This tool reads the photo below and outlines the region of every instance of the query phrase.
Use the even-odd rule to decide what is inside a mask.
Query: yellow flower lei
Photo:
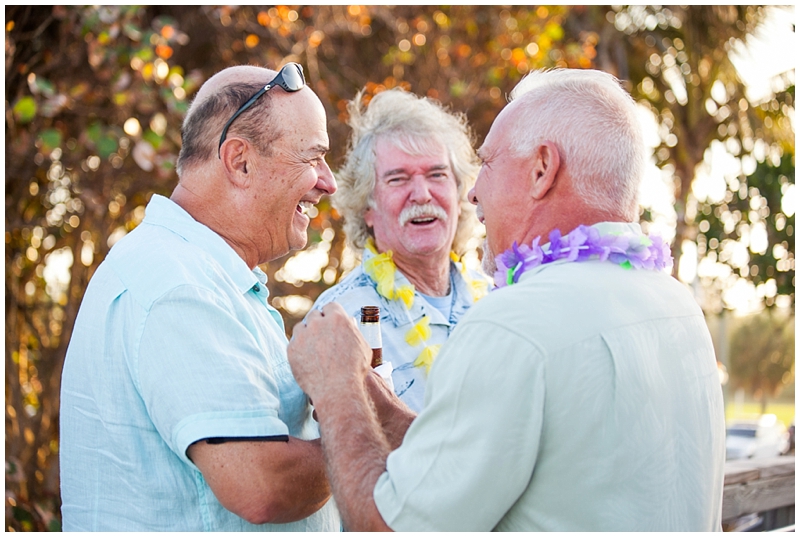
[[[364,269],[366,273],[377,285],[377,291],[380,295],[389,300],[399,300],[404,304],[407,315],[414,303],[415,287],[411,284],[397,286],[395,275],[397,268],[392,258],[392,250],[382,253],[378,253],[373,240],[369,238],[366,247],[374,256],[364,262]],[[429,372],[434,360],[440,351],[441,344],[426,345],[427,340],[431,337],[430,320],[427,316],[423,316],[418,322],[413,324],[405,336],[406,341],[412,348],[423,344],[423,348],[413,363],[415,367],[425,367],[426,373]],[[488,282],[468,278],[466,266],[462,262],[460,271],[468,285],[474,302],[488,293]],[[457,264],[460,260],[457,255],[451,251],[450,258]]]

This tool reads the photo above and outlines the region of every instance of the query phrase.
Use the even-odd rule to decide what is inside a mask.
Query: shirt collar
[[[396,326],[412,323],[424,315],[430,316],[432,324],[452,324],[437,309],[429,305],[421,295],[415,290],[414,302],[410,310],[407,310],[401,300],[388,300],[381,296],[383,306]],[[455,264],[451,260],[450,267],[451,283],[454,283],[451,292],[455,293],[450,319],[457,318],[472,305],[472,295],[466,282]],[[361,270],[368,279],[377,292],[377,284],[366,274],[365,263],[376,255],[365,247],[362,252]],[[396,268],[395,275],[395,286],[400,287],[406,285],[412,285],[400,270]]]
[[[155,193],[147,205],[143,223],[164,227],[180,236],[188,242],[204,250],[214,259],[231,278],[238,289],[243,293],[249,290],[258,282],[265,284],[267,280],[266,274],[257,266],[252,271],[244,261],[223,238],[211,229],[195,220],[190,214],[172,200]]]

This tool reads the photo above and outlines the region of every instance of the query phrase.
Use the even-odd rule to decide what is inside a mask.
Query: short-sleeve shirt
[[[720,531],[725,449],[725,436],[722,395],[713,347],[702,312],[684,285],[661,271],[628,270],[609,262],[593,261],[574,263],[560,261],[525,272],[518,284],[490,292],[464,316],[432,367],[423,410],[413,422],[401,446],[389,455],[386,469],[373,489],[376,506],[387,524],[397,531]],[[627,231],[627,225],[603,223],[600,231]]]
[[[426,367],[413,365],[426,345],[440,345],[445,342],[467,310],[485,293],[487,280],[482,274],[465,269],[460,263],[450,262],[450,298],[449,315],[445,317],[440,309],[430,302],[426,296],[415,291],[411,310],[407,309],[401,300],[388,300],[377,292],[377,283],[365,272],[364,265],[374,254],[364,248],[361,264],[338,283],[320,295],[314,305],[313,309],[319,309],[331,302],[337,302],[353,317],[360,319],[360,311],[363,306],[379,306],[384,360],[392,363],[393,368],[392,377],[396,395],[417,413],[422,407],[428,372]],[[431,336],[427,341],[412,346],[405,337],[412,326],[426,316],[430,319]],[[411,285],[407,278],[398,270],[396,274],[395,286]]]
[[[266,275],[259,268],[251,269],[219,235],[196,221],[173,201],[155,194],[147,206],[143,223],[116,244],[93,276],[83,300],[67,352],[62,380],[60,426],[60,461],[64,530],[168,531],[336,531],[341,522],[332,501],[306,519],[289,524],[253,525],[222,507],[198,469],[187,457],[187,447],[201,439],[226,437],[247,438],[292,436],[306,441],[320,436],[306,397],[293,378],[286,355],[287,342],[280,314],[267,303]]]

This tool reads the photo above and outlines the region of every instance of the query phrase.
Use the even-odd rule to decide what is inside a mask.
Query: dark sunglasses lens
[[[283,76],[283,81],[286,87],[290,91],[297,91],[303,88],[305,84],[302,72],[300,71],[300,67],[292,65],[284,69],[282,74]]]

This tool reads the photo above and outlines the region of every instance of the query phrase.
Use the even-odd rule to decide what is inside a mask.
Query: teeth
[[[311,208],[313,205],[311,202],[307,201],[301,201],[298,205],[302,214],[306,214]]]
[[[437,220],[447,221],[448,216],[444,209],[437,205],[428,202],[428,204],[420,205],[413,204],[403,209],[398,218],[399,226],[404,226],[409,223],[416,224],[424,224],[431,223]]]

